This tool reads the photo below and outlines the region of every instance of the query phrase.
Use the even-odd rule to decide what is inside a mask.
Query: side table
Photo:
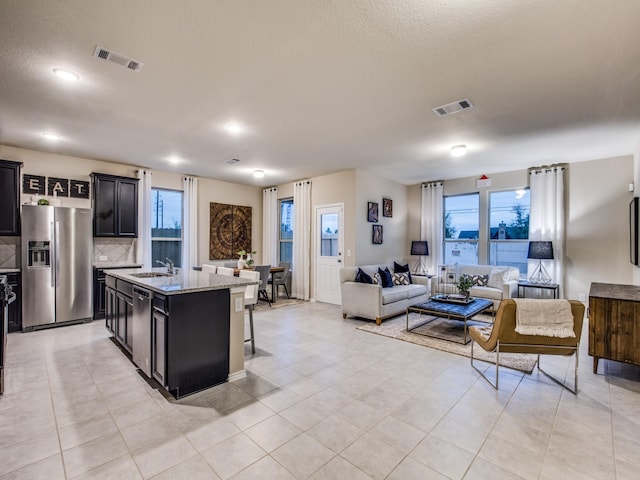
[[[553,283],[539,284],[541,283],[534,283],[527,281],[518,281],[518,297],[522,298],[526,298],[526,290],[529,288],[533,288],[551,290],[553,291],[553,298],[556,299],[559,297],[559,284]]]

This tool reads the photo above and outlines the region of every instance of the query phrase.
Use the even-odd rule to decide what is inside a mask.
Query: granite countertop
[[[13,273],[17,273],[21,272],[20,268],[0,268],[0,275],[5,274]]]
[[[243,278],[201,272],[188,269],[185,271],[180,268],[178,274],[170,276],[164,276],[140,278],[131,274],[144,273],[139,269],[119,269],[105,272],[109,276],[124,280],[133,284],[161,294],[171,295],[213,290],[241,288],[251,285],[255,285],[260,283]],[[164,273],[166,273],[166,268],[154,268],[150,271]]]
[[[92,267],[99,268],[109,269],[114,268],[129,268],[140,267],[143,265],[138,263],[124,262],[94,262]]]

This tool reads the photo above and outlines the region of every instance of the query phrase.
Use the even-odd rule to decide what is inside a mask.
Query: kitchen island
[[[244,289],[256,283],[246,279],[187,270],[169,276],[164,268],[140,271],[135,269],[106,270],[105,325],[122,347],[131,354],[132,360],[147,377],[156,379],[174,398],[180,398],[226,381],[244,377]]]

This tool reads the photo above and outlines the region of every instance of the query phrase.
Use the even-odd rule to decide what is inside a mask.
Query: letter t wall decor
[[[239,250],[252,251],[251,239],[252,225],[252,207],[246,206],[240,206],[216,203],[210,203],[210,231],[209,260],[217,260],[232,259],[236,258]]]

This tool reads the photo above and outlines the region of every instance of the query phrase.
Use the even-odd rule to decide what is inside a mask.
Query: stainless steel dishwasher
[[[132,349],[132,360],[150,379],[151,375],[151,363],[150,359],[151,355],[151,308],[152,296],[150,291],[134,286],[133,288]]]

